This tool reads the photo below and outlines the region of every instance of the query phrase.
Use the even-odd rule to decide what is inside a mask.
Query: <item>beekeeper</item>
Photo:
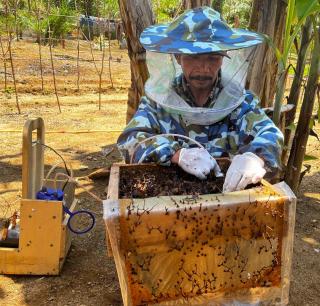
[[[256,183],[263,178],[265,174],[280,169],[280,159],[283,137],[281,132],[258,106],[259,100],[253,93],[244,89],[245,78],[253,47],[263,42],[263,37],[256,33],[241,29],[232,29],[222,20],[219,13],[208,7],[202,7],[186,11],[171,23],[151,26],[145,29],[139,39],[147,52],[147,63],[150,75],[145,87],[145,96],[141,98],[139,107],[134,116],[118,139],[118,147],[127,162],[141,163],[154,162],[163,165],[177,164],[185,171],[203,180],[213,170],[217,176],[221,175],[215,157],[229,157],[233,160],[227,172],[223,188],[224,192],[244,189],[249,183]],[[178,134],[183,136],[179,137],[170,134]]]

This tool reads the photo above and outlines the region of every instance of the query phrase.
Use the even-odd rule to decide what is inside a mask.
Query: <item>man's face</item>
[[[218,54],[212,53],[208,53],[206,54],[182,54],[176,56],[177,61],[181,66],[185,77],[188,83],[192,89],[201,90],[211,90],[214,83],[218,75],[218,73],[222,65],[223,56]]]

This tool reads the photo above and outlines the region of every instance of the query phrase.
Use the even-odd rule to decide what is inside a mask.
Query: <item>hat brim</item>
[[[192,54],[207,53],[240,49],[254,46],[264,42],[264,37],[257,33],[242,29],[232,29],[232,35],[228,37],[224,37],[214,38],[213,41],[196,41],[176,39],[168,36],[166,31],[169,25],[154,25],[146,28],[141,35],[140,41],[144,48],[149,51],[164,53],[185,54]]]

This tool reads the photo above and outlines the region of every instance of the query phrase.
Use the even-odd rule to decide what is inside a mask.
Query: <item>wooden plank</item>
[[[124,305],[132,305],[131,303],[132,299],[131,294],[129,283],[128,275],[126,272],[127,267],[126,266],[126,262],[124,256],[124,254],[121,249],[120,232],[120,216],[119,201],[117,200],[115,201],[110,201],[110,206],[106,207],[105,213],[108,214],[109,218],[105,220],[106,227],[108,234],[110,238],[109,242],[112,247],[113,254],[115,259],[115,263],[119,279],[120,287]],[[121,203],[123,201],[128,202],[128,200],[120,200]]]
[[[24,127],[23,132],[22,162],[22,197],[26,199],[34,199],[36,192],[40,189],[42,184],[43,178],[44,168],[43,170],[44,153],[43,155],[44,150],[43,146],[38,143],[33,145],[32,140],[32,131],[37,130],[37,139],[40,143],[44,143],[45,132],[44,123],[42,118],[38,118],[31,120],[27,120]]]
[[[118,164],[114,164],[111,169],[110,172],[109,182],[107,190],[107,199],[114,200],[118,200],[119,196],[119,185],[120,169],[120,165],[122,166],[122,164]],[[106,237],[107,253],[108,257],[113,257],[112,249],[110,239],[107,228],[106,229]]]
[[[59,262],[61,246],[62,224],[62,202],[50,201],[45,201],[22,199],[20,213],[21,218],[20,225],[20,231],[19,248],[14,250],[8,249],[1,249],[0,254],[0,272],[6,274],[22,274],[45,275],[58,275],[60,271],[60,267]]]
[[[70,216],[64,213],[64,217],[62,225],[61,238],[61,243],[60,262],[60,269],[61,269],[68,253],[71,245],[71,240],[74,235],[68,228],[67,225]],[[77,199],[74,199],[69,209],[72,213],[76,210],[77,204]]]
[[[120,169],[120,165],[116,164],[114,164],[111,169],[110,173],[109,182],[107,190],[107,199],[110,199],[115,200],[119,198],[119,187]]]

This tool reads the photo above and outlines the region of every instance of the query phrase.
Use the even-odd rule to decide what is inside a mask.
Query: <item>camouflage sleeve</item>
[[[122,133],[119,137],[117,143],[119,149],[127,164],[132,159],[133,163],[144,162],[155,162],[162,165],[171,165],[171,158],[180,147],[179,143],[173,139],[175,137],[157,135],[163,133],[160,125],[159,118],[161,110],[157,107],[156,103],[151,101],[147,97],[142,97],[137,111]],[[139,143],[152,136],[156,136],[148,141],[144,142],[139,145]]]
[[[283,134],[275,125],[271,119],[267,116],[263,110],[258,107],[259,99],[248,93],[246,101],[243,104],[237,120],[237,125],[239,128],[239,153],[250,152],[254,153],[260,157],[265,161],[266,170],[270,172],[281,169],[281,155],[283,143]]]

